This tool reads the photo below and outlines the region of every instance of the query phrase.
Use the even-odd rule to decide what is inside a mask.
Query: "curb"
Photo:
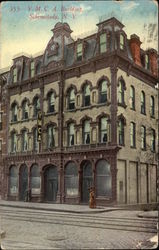
[[[94,213],[98,213],[109,212],[119,210],[124,210],[122,209],[117,209],[119,208],[115,209],[117,208],[113,209],[115,208],[105,209],[100,208],[98,209],[97,207],[98,210],[93,209],[89,211],[77,211],[73,210],[61,209],[51,208],[35,207],[36,206],[31,207],[27,206],[13,205],[4,204],[0,204],[0,206],[7,207],[23,208],[27,209],[40,210],[52,211],[59,212],[66,212],[70,213],[83,214]]]

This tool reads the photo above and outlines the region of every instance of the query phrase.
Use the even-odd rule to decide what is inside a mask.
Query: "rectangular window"
[[[146,128],[143,126],[141,126],[141,149],[146,149]]]
[[[2,113],[0,113],[0,130],[2,130]]]
[[[55,135],[55,131],[54,127],[50,126],[48,129],[48,148],[53,148],[55,145],[55,141],[54,137]]]
[[[124,47],[124,37],[121,33],[120,36],[120,49],[122,49],[123,51]]]
[[[17,82],[17,69],[16,67],[13,71],[13,81],[14,83]]]
[[[155,152],[155,146],[156,142],[154,141],[156,141],[155,136],[156,138],[155,131],[156,130],[152,129],[151,134],[151,139],[150,143],[151,151],[154,152]]]
[[[135,147],[136,145],[136,134],[135,123],[131,122],[130,127],[130,145],[131,147]]]
[[[107,48],[106,37],[106,33],[102,34],[100,36],[100,53],[102,53],[106,52]]]
[[[34,77],[35,73],[35,63],[33,62],[31,62],[31,77]]]
[[[0,140],[0,153],[2,150],[2,140]]]
[[[82,59],[82,43],[81,43],[77,45],[77,61],[81,61]]]
[[[101,121],[101,142],[103,143],[108,141],[108,125],[107,118],[102,118]]]

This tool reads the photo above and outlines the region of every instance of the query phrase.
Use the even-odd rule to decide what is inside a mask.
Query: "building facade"
[[[3,199],[12,200],[25,200],[27,190],[31,190],[31,201],[66,203],[89,203],[89,189],[92,185],[95,189],[96,201],[99,205],[114,204],[131,204],[156,202],[157,178],[157,93],[156,87],[158,74],[157,60],[158,54],[153,48],[145,51],[140,48],[141,42],[139,37],[133,33],[129,40],[123,29],[124,25],[114,17],[98,24],[98,32],[87,37],[74,41],[71,36],[72,31],[67,23],[57,23],[52,31],[53,35],[47,45],[43,55],[33,58],[23,55],[13,59],[13,64],[9,71],[1,74],[1,82],[5,87],[4,103],[6,122],[2,128],[3,142],[6,146],[7,152],[2,155],[1,171],[2,175],[1,182],[3,186],[1,193]],[[37,119],[40,113],[42,119]]]

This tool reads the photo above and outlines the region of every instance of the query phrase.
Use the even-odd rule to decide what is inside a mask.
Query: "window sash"
[[[124,37],[121,33],[120,36],[120,49],[124,49]]]
[[[145,127],[141,127],[141,148],[144,149],[146,148],[146,131]]]
[[[100,36],[100,53],[102,53],[106,52],[107,48],[107,43],[106,39],[107,41],[106,37],[106,33],[102,34]]]
[[[151,151],[155,151],[156,138],[155,137],[155,132],[156,131],[152,130],[151,139],[150,143]]]
[[[152,96],[150,99],[150,115],[153,116],[154,116],[155,112],[154,98]]]
[[[13,81],[14,83],[17,82],[17,69],[16,67],[13,71]]]
[[[31,77],[34,77],[35,73],[35,63],[33,62],[31,62]]]
[[[54,140],[55,132],[54,127],[48,127],[48,148],[51,148],[55,146],[55,138]]]
[[[135,147],[136,138],[135,135],[136,137],[135,132],[135,124],[133,123],[131,123],[130,132],[130,143],[131,147]]]
[[[77,60],[82,60],[82,43],[81,43],[77,45]]]

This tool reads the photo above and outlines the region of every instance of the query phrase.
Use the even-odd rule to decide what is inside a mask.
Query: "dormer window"
[[[17,68],[14,68],[13,73],[13,83],[17,82]]]
[[[82,43],[78,43],[80,44],[77,44],[77,61],[81,61],[82,59]]]
[[[120,49],[123,50],[124,48],[124,37],[121,33],[120,35]]]
[[[107,43],[106,39],[107,41],[106,37],[106,33],[104,33],[100,35],[100,53],[102,53],[106,52],[107,48],[107,44],[106,41]]]
[[[32,60],[31,65],[31,77],[34,77],[35,73],[35,64]]]
[[[148,69],[149,69],[149,59],[147,53],[145,56],[145,68]]]

